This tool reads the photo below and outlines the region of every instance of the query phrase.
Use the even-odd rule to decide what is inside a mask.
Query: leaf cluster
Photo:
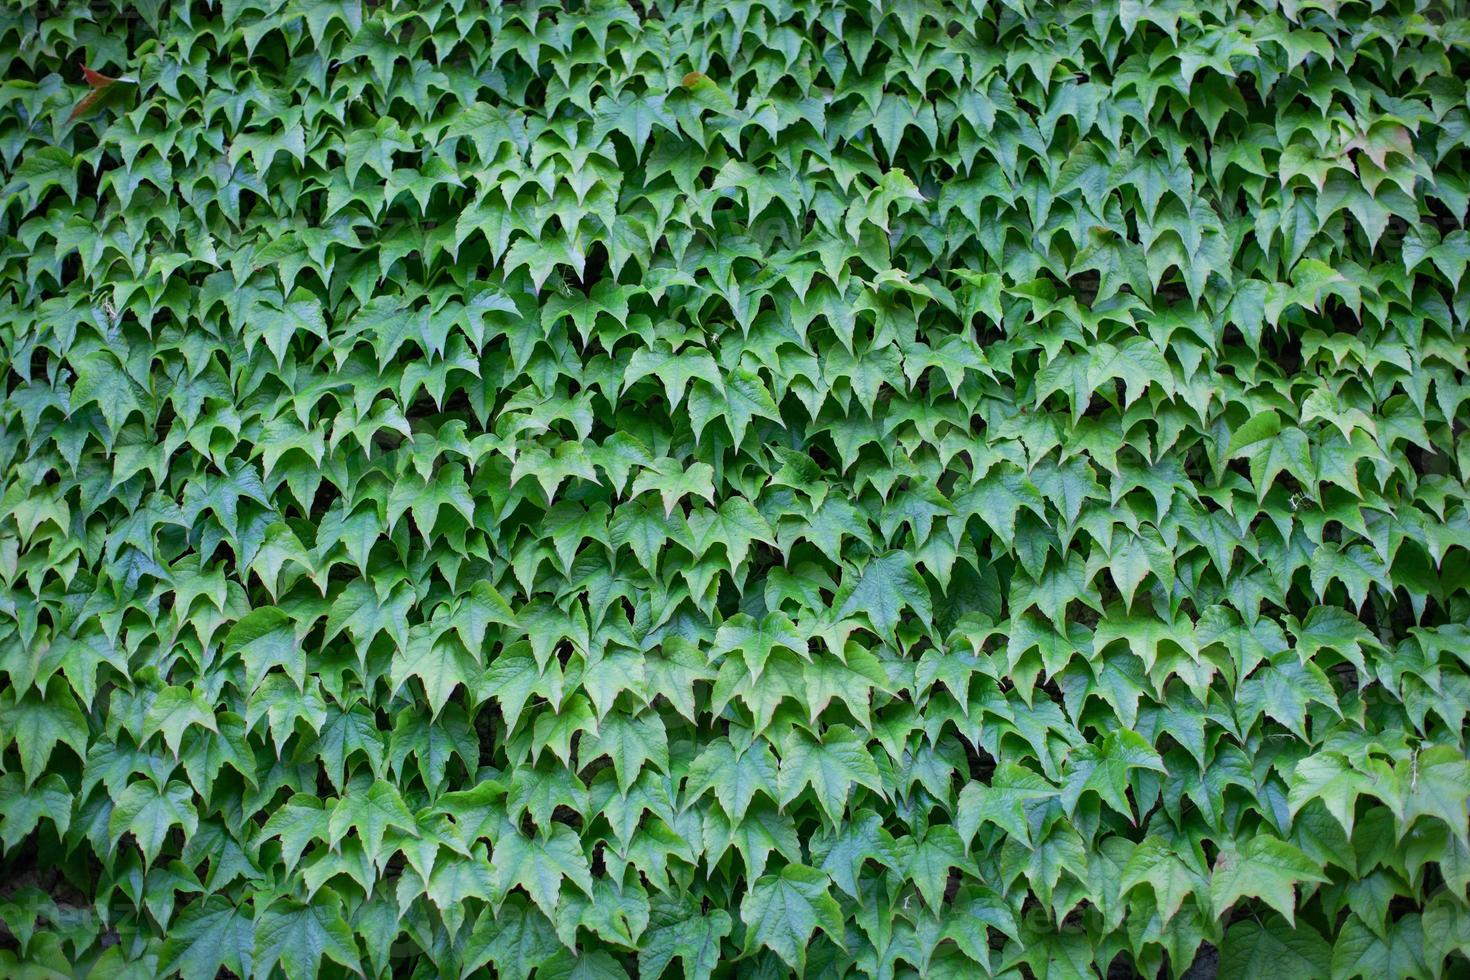
[[[1229,977],[1436,978],[1470,969],[1470,629],[1470,290],[1470,9],[1463,0],[749,0],[9,2],[0,18],[0,366],[0,975],[33,977],[832,978],[1181,976],[1198,961]]]

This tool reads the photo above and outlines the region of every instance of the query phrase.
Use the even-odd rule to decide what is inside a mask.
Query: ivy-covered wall
[[[1469,22],[1465,0],[687,0],[7,2],[0,13],[0,471],[0,975],[22,977],[778,978],[1171,977],[1437,977],[1470,971],[1469,532]]]

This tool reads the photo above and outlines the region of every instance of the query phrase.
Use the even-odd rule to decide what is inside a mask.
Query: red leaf
[[[111,86],[120,81],[131,82],[131,78],[114,78],[98,73],[82,63],[81,67],[84,79],[91,91],[79,101],[67,119],[68,125],[94,106],[104,96]]]
[[[85,80],[89,86],[95,89],[104,89],[119,80],[118,79],[106,76],[89,68],[84,64],[81,65]]]

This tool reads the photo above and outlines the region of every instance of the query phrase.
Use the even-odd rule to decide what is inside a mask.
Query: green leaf
[[[86,719],[64,681],[54,677],[46,686],[45,693],[12,691],[8,698],[0,699],[0,745],[14,745],[19,754],[26,787],[30,787],[44,772],[57,744],[66,744],[80,756],[86,756],[88,735]]]
[[[1061,793],[1063,806],[1068,813],[1074,812],[1083,793],[1095,792],[1105,804],[1124,816],[1133,817],[1133,811],[1128,799],[1129,775],[1132,770],[1140,769],[1167,772],[1156,750],[1140,735],[1127,729],[1116,729],[1107,735],[1100,744],[1088,744],[1076,750],[1068,759]]]
[[[771,801],[779,801],[777,762],[768,745],[760,741],[741,751],[737,750],[727,738],[709,744],[689,766],[685,788],[685,805],[711,790],[730,819],[737,824],[741,822],[755,794],[762,791]]]
[[[1215,909],[1222,914],[1241,897],[1259,897],[1282,915],[1289,925],[1294,926],[1296,904],[1295,885],[1328,882],[1318,865],[1297,848],[1273,837],[1261,835],[1252,837],[1240,848],[1224,847],[1216,858],[1210,881],[1210,896]]]
[[[0,778],[0,842],[6,851],[11,851],[36,828],[43,817],[50,819],[59,835],[65,835],[71,824],[73,798],[64,781],[56,773],[48,774],[29,787],[25,786],[19,774],[11,773]]]
[[[814,931],[821,929],[834,942],[843,946],[843,918],[840,907],[828,892],[828,879],[820,871],[797,864],[789,864],[777,874],[762,877],[752,885],[741,906],[741,917],[747,928],[745,947],[747,954],[759,946],[769,948],[798,973],[804,972],[809,941]]]
[[[719,964],[721,956],[721,941],[731,933],[732,920],[724,910],[716,909],[703,915],[696,906],[671,898],[654,902],[648,927],[641,939],[638,957],[639,976],[660,977],[674,958],[681,960],[685,980],[707,980]]]
[[[1461,841],[1470,840],[1470,808],[1466,807],[1470,794],[1470,760],[1451,746],[1435,745],[1418,752],[1398,768],[1399,785],[1405,789],[1401,802],[1389,801],[1399,809],[1401,830],[1410,827],[1422,816],[1440,819]]]
[[[349,795],[339,800],[332,810],[328,825],[330,835],[329,844],[335,848],[351,828],[363,844],[367,855],[376,862],[381,858],[384,835],[391,826],[418,837],[418,825],[396,788],[388,783],[376,782],[366,792]]]
[[[186,840],[198,827],[198,816],[192,788],[184,782],[171,782],[164,789],[148,781],[131,782],[119,796],[108,820],[108,833],[114,843],[125,834],[131,834],[142,851],[146,863],[151,864],[159,855],[166,837],[172,827],[180,827]]]
[[[879,771],[865,744],[852,730],[844,726],[830,726],[819,739],[796,729],[782,745],[781,762],[777,780],[782,805],[789,804],[809,786],[834,825],[840,824],[850,791],[856,786],[865,786],[881,796],[885,791]]]
[[[187,980],[211,980],[224,968],[240,976],[250,975],[254,964],[255,924],[251,917],[223,896],[211,895],[185,908],[173,923],[160,955],[159,968],[165,974],[177,974]]]
[[[177,756],[186,728],[196,725],[218,734],[215,714],[201,690],[190,691],[182,687],[170,686],[159,692],[148,710],[145,720],[145,727],[150,731],[162,732],[166,745]]]
[[[773,650],[781,648],[806,656],[808,644],[791,619],[782,612],[770,612],[759,622],[744,612],[737,614],[720,626],[711,655],[736,651],[741,654],[749,670],[752,682],[758,682]]]
[[[316,975],[324,956],[356,973],[361,973],[359,952],[351,929],[342,915],[339,898],[328,889],[322,889],[306,904],[289,899],[279,900],[259,912],[255,924],[255,964],[260,974],[267,975],[277,964],[289,976]]]
[[[511,894],[497,910],[487,907],[482,910],[469,937],[460,975],[463,979],[487,963],[493,963],[499,975],[523,980],[562,948],[552,924],[532,905],[519,895]]]
[[[988,822],[1015,837],[1027,846],[1031,846],[1031,833],[1026,804],[1056,796],[1058,792],[1046,779],[1015,763],[1002,763],[995,771],[989,784],[970,781],[961,792],[955,810],[957,831],[968,846],[981,826]]]
[[[584,762],[605,755],[612,760],[621,791],[627,793],[646,765],[650,763],[660,771],[667,773],[669,766],[668,741],[664,723],[656,714],[633,716],[620,712],[613,712],[600,722],[596,735],[584,739],[579,749],[579,756]]]
[[[12,882],[0,888],[0,976],[672,976],[1077,977],[1208,973],[1217,947],[1220,975],[1444,976],[1470,954],[1470,289],[1470,13],[1463,2],[753,3],[413,4],[326,0],[71,5],[25,1],[4,21],[10,64],[0,118],[0,847]]]
[[[1336,754],[1320,753],[1301,760],[1293,771],[1288,801],[1289,809],[1293,815],[1312,800],[1320,800],[1343,827],[1350,836],[1354,826],[1356,802],[1360,794],[1373,792],[1374,781],[1351,767],[1345,757]]]
[[[591,898],[592,881],[586,856],[582,851],[578,837],[567,825],[553,824],[548,834],[529,837],[516,833],[506,834],[495,843],[492,866],[492,882],[497,895],[504,896],[512,887],[521,886],[547,917],[555,922],[563,878],[569,880]]]
[[[224,646],[227,653],[240,655],[245,666],[246,678],[246,693],[253,693],[273,667],[281,666],[300,688],[304,686],[306,669],[305,655],[286,612],[276,607],[265,607],[251,612],[239,620],[225,636]]]
[[[422,684],[429,704],[435,716],[442,710],[455,690],[460,687],[472,688],[478,681],[483,666],[455,635],[426,625],[411,629],[407,647],[403,655],[393,661],[393,685],[400,688],[411,677],[418,677]]]
[[[1332,946],[1332,976],[1350,978],[1376,976],[1429,976],[1429,965],[1425,960],[1425,937],[1420,915],[1410,914],[1396,921],[1385,936],[1380,935],[1355,915],[1348,917]]]
[[[1261,971],[1287,978],[1310,978],[1326,976],[1331,972],[1332,949],[1312,927],[1302,924],[1293,927],[1276,916],[1269,916],[1263,921],[1244,919],[1229,926],[1220,950],[1219,970],[1230,975],[1261,975]]]
[[[903,552],[890,551],[869,560],[853,583],[849,584],[846,578],[839,596],[846,594],[838,615],[845,616],[862,612],[880,637],[891,637],[905,608],[910,609],[927,625],[932,619],[932,597],[928,587],[915,568],[912,558]]]

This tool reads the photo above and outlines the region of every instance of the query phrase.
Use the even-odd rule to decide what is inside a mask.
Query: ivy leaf
[[[418,824],[395,787],[388,783],[376,782],[365,793],[348,795],[339,800],[333,809],[328,824],[330,846],[336,848],[349,829],[354,830],[363,843],[367,855],[377,862],[381,854],[384,836],[389,828],[396,828],[418,837]]]
[[[746,432],[754,418],[761,417],[781,423],[783,418],[767,387],[753,371],[737,370],[724,375],[721,388],[717,389],[703,381],[696,382],[690,392],[689,407],[696,435],[702,432],[709,421],[716,416],[724,417],[736,446],[743,442]]]
[[[20,774],[11,773],[0,778],[0,842],[8,852],[14,848],[37,827],[42,817],[50,818],[59,834],[65,835],[71,824],[73,797],[60,776],[53,773],[47,775],[28,788],[24,787]]]
[[[712,790],[724,811],[734,823],[740,824],[756,792],[763,792],[771,801],[779,801],[777,760],[765,742],[756,743],[741,751],[737,750],[729,739],[725,738],[709,744],[689,766],[685,788],[685,805]]]
[[[562,948],[551,922],[521,896],[512,893],[497,910],[487,907],[481,911],[467,943],[460,975],[463,979],[487,963],[494,963],[498,974],[523,980]]]
[[[210,895],[180,911],[160,954],[159,970],[169,974],[177,974],[187,980],[211,980],[224,968],[240,976],[250,975],[254,964],[255,922],[224,896]]]
[[[1427,968],[1425,957],[1425,936],[1420,916],[1411,914],[1396,921],[1385,938],[1355,915],[1349,916],[1335,942],[1332,951],[1332,973],[1336,976],[1404,976],[1423,975]]]
[[[477,683],[482,665],[454,634],[425,625],[411,629],[407,648],[402,656],[393,661],[393,684],[399,688],[411,677],[418,677],[423,685],[430,707],[435,715],[442,711],[454,690],[461,686],[469,688]]]
[[[365,658],[367,648],[373,639],[381,633],[388,633],[401,651],[408,645],[407,615],[413,604],[412,590],[405,588],[394,589],[387,598],[379,596],[368,582],[358,579],[348,584],[333,602],[327,618],[325,639],[329,640],[345,631],[353,640],[360,658]]]
[[[22,4],[0,116],[0,844],[8,865],[67,870],[67,888],[0,888],[0,975],[599,977],[791,973],[942,976],[1198,973],[1217,946],[1221,974],[1454,975],[1470,945],[1470,525],[1469,158],[1470,20],[1462,3],[810,3],[404,4],[230,0],[217,4]]]
[[[1227,931],[1220,952],[1220,968],[1232,975],[1254,975],[1253,970],[1264,970],[1286,977],[1313,977],[1329,975],[1331,968],[1332,949],[1312,927],[1300,924],[1294,928],[1277,917],[1271,915],[1263,922],[1252,919],[1244,919],[1231,925]]]
[[[676,504],[686,496],[696,495],[714,504],[713,469],[708,464],[701,462],[694,463],[686,467],[678,465],[669,460],[663,460],[641,473],[635,479],[629,493],[630,497],[636,497],[648,490],[658,490],[663,503],[666,516],[671,515]]]
[[[840,824],[849,793],[854,786],[864,786],[883,796],[884,790],[878,768],[863,741],[850,729],[844,726],[830,726],[819,739],[800,731],[794,731],[782,747],[782,758],[777,780],[781,804],[788,805],[809,785],[834,825]]]
[[[1162,921],[1165,925],[1177,914],[1184,900],[1192,896],[1202,906],[1209,884],[1205,876],[1197,873],[1164,841],[1151,837],[1139,844],[1129,856],[1119,880],[1120,891],[1125,892],[1145,884],[1150,887]]]
[[[771,949],[798,974],[804,972],[808,945],[811,935],[819,928],[839,946],[843,945],[841,909],[828,892],[826,876],[812,868],[790,863],[777,874],[765,876],[754,883],[741,905],[741,917],[747,927],[745,949],[748,954],[759,945]]]
[[[290,899],[278,900],[258,913],[255,925],[255,945],[254,956],[257,970],[266,975],[278,964],[287,975],[316,975],[324,956],[361,975],[359,953],[353,932],[342,915],[339,898],[329,889],[321,889],[307,905]]]
[[[26,787],[30,787],[43,773],[57,744],[65,744],[84,757],[87,750],[87,727],[86,720],[65,683],[57,678],[47,683],[45,694],[12,690],[8,699],[0,700],[0,745],[15,745],[19,753]]]
[[[989,784],[970,781],[960,793],[955,811],[957,832],[968,846],[981,826],[990,823],[1016,838],[1029,847],[1032,839],[1026,807],[1028,802],[1046,799],[1057,795],[1058,791],[1044,778],[1015,763],[1004,763],[996,769]]]
[[[1400,806],[1401,828],[1409,828],[1423,815],[1439,819],[1462,841],[1470,840],[1470,811],[1465,804],[1470,794],[1470,762],[1450,746],[1436,745],[1420,751],[1405,765],[1401,763],[1397,773],[1399,785],[1405,788]]]
[[[773,650],[783,648],[804,656],[807,652],[807,642],[787,615],[778,611],[769,613],[759,622],[744,612],[737,614],[721,626],[716,636],[712,654],[736,651],[740,652],[750,672],[752,681],[758,681]]]
[[[265,607],[253,611],[239,620],[224,638],[224,646],[227,653],[238,654],[245,664],[247,693],[253,693],[273,667],[281,666],[299,687],[304,687],[306,669],[304,652],[295,633],[290,617],[278,607]]]
[[[145,727],[150,731],[162,732],[165,742],[171,751],[177,756],[186,728],[196,725],[218,734],[215,713],[205,699],[204,693],[197,689],[192,691],[176,686],[170,686],[159,692],[149,709],[145,718]]]
[[[632,716],[623,712],[613,712],[600,722],[596,735],[584,739],[579,750],[581,760],[590,760],[605,755],[612,761],[621,791],[627,793],[647,763],[666,773],[669,767],[669,756],[667,734],[663,721],[655,714]]]
[[[1095,792],[1103,802],[1124,816],[1133,817],[1132,808],[1127,798],[1130,770],[1141,769],[1163,772],[1167,771],[1156,750],[1143,737],[1128,729],[1116,729],[1108,734],[1100,745],[1088,744],[1075,751],[1068,759],[1061,795],[1064,808],[1069,813],[1074,812],[1082,793]]]
[[[108,819],[108,833],[115,842],[125,833],[131,834],[141,849],[146,863],[151,864],[160,853],[166,836],[172,827],[179,826],[187,839],[198,827],[198,814],[193,801],[195,793],[187,783],[174,781],[162,789],[149,780],[129,783],[119,797]]]
[[[1326,883],[1328,879],[1319,869],[1317,864],[1295,847],[1276,838],[1262,835],[1253,837],[1240,848],[1223,848],[1216,859],[1210,881],[1210,896],[1215,909],[1222,913],[1242,897],[1258,897],[1279,912],[1289,925],[1294,925],[1296,902],[1294,886],[1300,883]]]
[[[870,624],[881,637],[891,637],[905,608],[911,609],[927,625],[932,619],[932,596],[909,555],[899,551],[890,551],[872,558],[863,568],[856,581],[849,586],[846,579],[840,596],[846,594],[838,615],[845,616],[860,612],[866,615]]]
[[[516,833],[505,834],[496,844],[493,857],[491,877],[496,894],[503,896],[516,885],[522,887],[547,917],[555,921],[563,878],[569,880],[590,898],[592,894],[592,880],[586,857],[575,832],[565,824],[555,823],[548,834],[529,837]]]
[[[1344,757],[1336,754],[1322,753],[1301,760],[1294,771],[1288,798],[1288,806],[1293,817],[1304,805],[1314,800],[1320,800],[1348,834],[1352,833],[1355,818],[1356,802],[1360,794],[1373,791],[1373,782],[1368,776],[1353,769]]]
[[[690,904],[672,898],[654,902],[648,928],[643,935],[639,950],[638,967],[640,976],[661,976],[674,958],[681,959],[685,980],[708,980],[720,962],[721,940],[730,935],[733,923],[725,910],[715,909],[705,915]]]
[[[279,306],[263,304],[255,308],[248,334],[260,337],[275,357],[278,364],[283,366],[291,341],[299,335],[306,334],[325,340],[329,334],[322,304],[308,291],[298,288]]]

